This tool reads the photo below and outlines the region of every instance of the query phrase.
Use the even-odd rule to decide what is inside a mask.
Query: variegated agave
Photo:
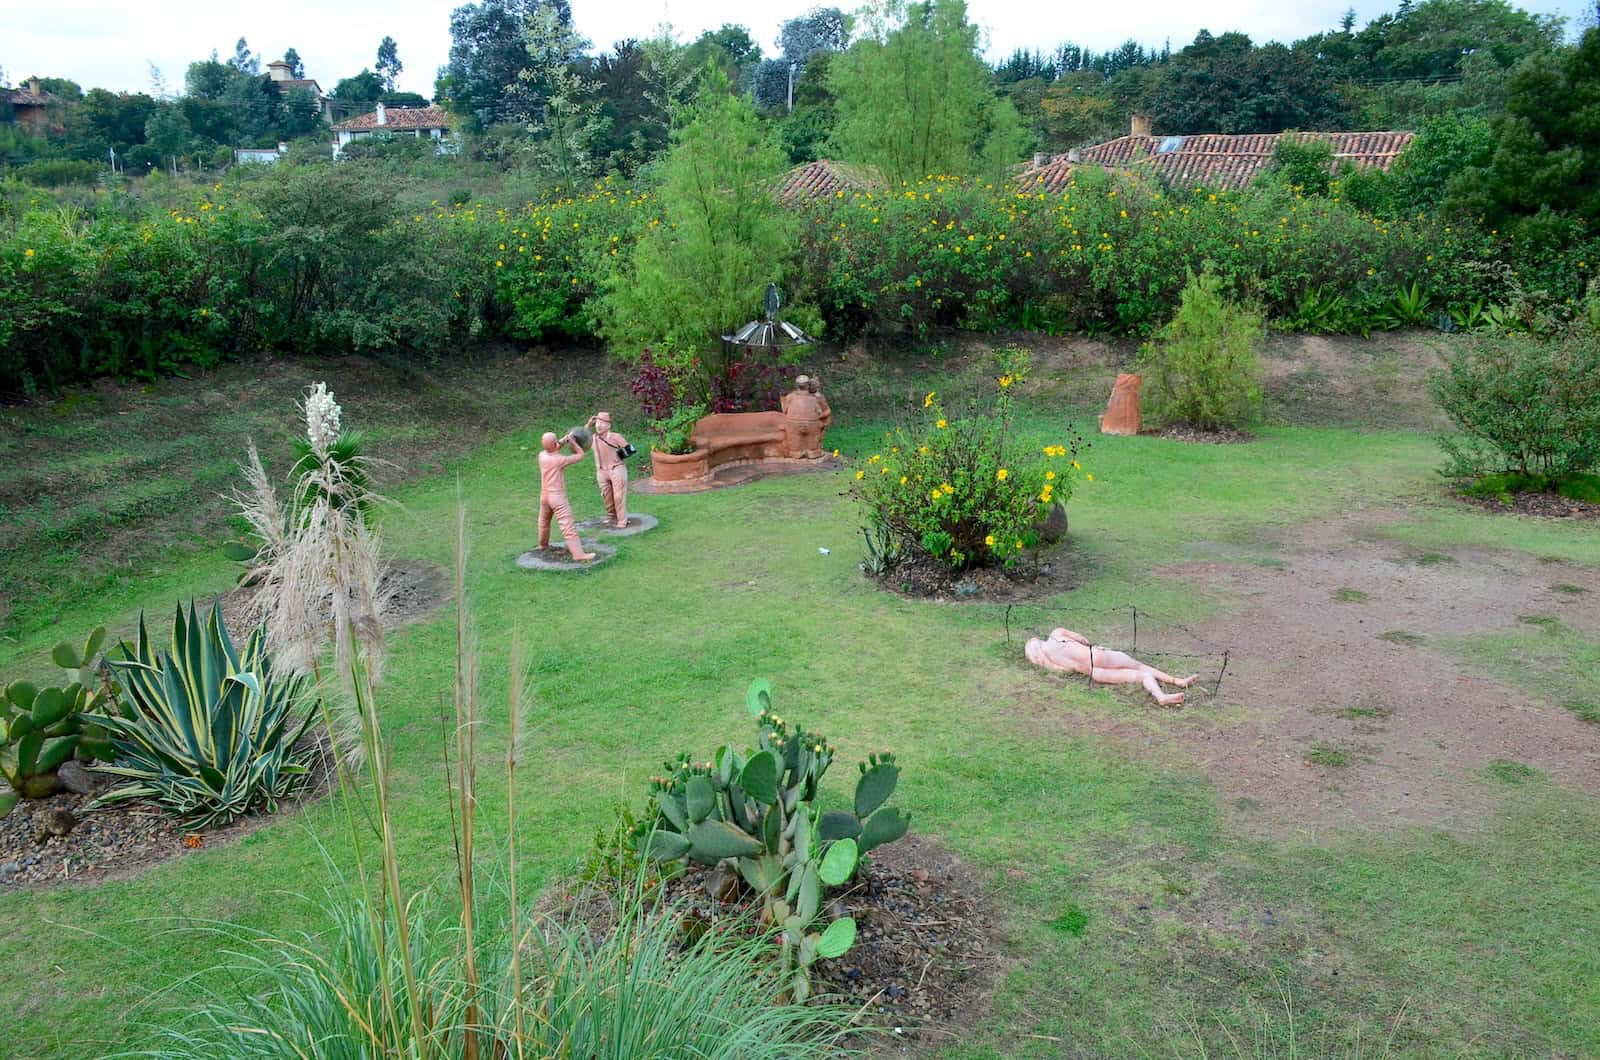
[[[141,614],[137,644],[108,662],[121,676],[127,699],[123,712],[95,718],[110,734],[115,763],[101,769],[133,780],[99,798],[100,804],[150,797],[194,827],[222,824],[264,805],[269,812],[306,782],[313,752],[294,750],[316,715],[310,709],[296,725],[292,715],[306,688],[306,677],[273,670],[265,645],[265,623],[254,627],[241,650],[232,643],[216,605],[202,624],[192,600],[186,617],[181,604],[176,611],[169,648],[159,652],[152,643]]]

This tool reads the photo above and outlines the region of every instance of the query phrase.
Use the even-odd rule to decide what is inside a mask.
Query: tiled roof
[[[861,169],[828,160],[818,160],[795,167],[781,178],[777,188],[778,199],[786,203],[795,204],[835,196],[842,192],[847,195],[860,191],[876,190],[883,184]]]
[[[57,98],[50,93],[46,92],[33,93],[25,88],[19,88],[14,90],[0,89],[0,92],[6,93],[13,106],[47,106],[57,102]]]
[[[1016,177],[1019,188],[1049,192],[1060,191],[1069,184],[1074,165],[1083,164],[1114,168],[1142,168],[1175,185],[1206,185],[1236,188],[1249,184],[1270,165],[1277,142],[1283,136],[1293,136],[1301,141],[1322,140],[1332,143],[1336,167],[1347,160],[1359,168],[1387,168],[1415,137],[1411,131],[1381,132],[1318,132],[1230,135],[1212,134],[1166,137],[1130,135],[1050,158],[1041,166],[1026,166]]]
[[[333,125],[333,131],[354,131],[397,130],[406,131],[419,129],[450,128],[454,122],[443,109],[436,105],[416,108],[386,107],[386,121],[382,126],[378,123],[376,111]]]

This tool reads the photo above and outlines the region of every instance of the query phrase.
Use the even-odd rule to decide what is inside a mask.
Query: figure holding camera
[[[538,529],[538,548],[548,548],[552,518],[558,525],[573,561],[585,562],[593,560],[596,554],[584,551],[578,535],[566,491],[564,475],[566,467],[582,460],[586,454],[581,442],[575,436],[577,429],[559,438],[552,432],[546,432],[541,439],[542,450],[538,456],[541,484]],[[558,450],[570,442],[573,454],[563,454]]]
[[[587,425],[592,427],[597,481],[605,509],[607,521],[618,529],[626,529],[628,521],[626,500],[629,479],[626,460],[636,452],[623,436],[613,431],[610,412],[600,411],[590,418]]]

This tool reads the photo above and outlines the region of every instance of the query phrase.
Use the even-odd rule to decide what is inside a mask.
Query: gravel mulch
[[[1459,493],[1453,494],[1460,499],[1484,510],[1502,513],[1511,513],[1549,518],[1564,518],[1593,519],[1600,518],[1600,504],[1569,499],[1553,493],[1513,493],[1509,505],[1496,498],[1478,498]]]
[[[1065,548],[1052,548],[1040,554],[1025,554],[1010,568],[984,568],[962,572],[952,571],[930,557],[920,556],[905,559],[886,575],[869,577],[885,589],[907,597],[955,602],[1010,603],[1046,598],[1073,589],[1079,580]]]
[[[1246,443],[1253,440],[1253,435],[1247,432],[1232,428],[1225,427],[1208,430],[1181,424],[1175,424],[1153,432],[1149,432],[1166,439],[1205,444],[1237,444]]]

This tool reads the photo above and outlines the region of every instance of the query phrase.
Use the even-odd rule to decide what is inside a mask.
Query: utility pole
[[[792,113],[793,107],[795,75],[799,63],[790,62],[788,72],[787,107],[787,112]]]

